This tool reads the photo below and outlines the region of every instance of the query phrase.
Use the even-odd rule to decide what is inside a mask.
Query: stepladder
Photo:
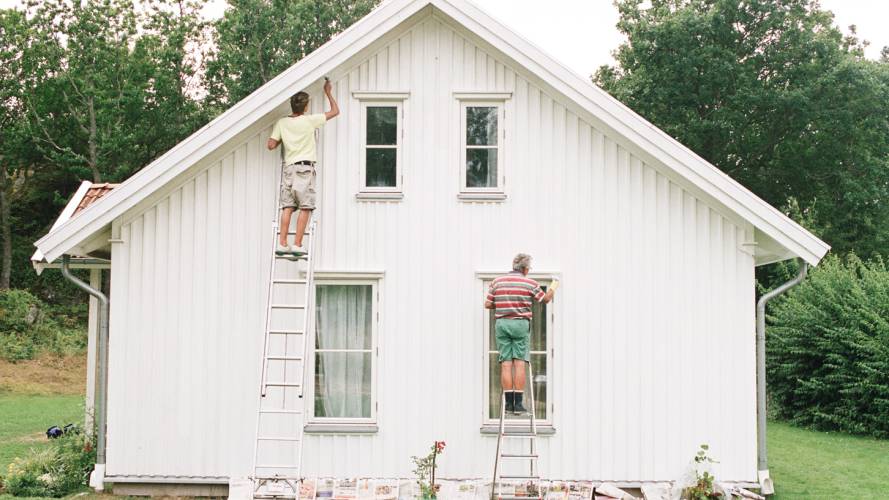
[[[272,246],[266,317],[262,355],[262,366],[252,474],[253,498],[298,498],[302,473],[303,431],[307,407],[305,400],[305,382],[308,378],[307,369],[308,340],[313,328],[314,292],[314,264],[316,249],[316,220],[313,214],[307,225],[303,243],[308,253],[300,256],[289,254],[279,255],[274,251],[279,233],[277,218],[274,223],[275,241]],[[295,236],[294,228],[298,213],[294,215],[287,237],[292,242]]]
[[[512,413],[517,418],[508,418],[506,399],[506,391],[501,389],[500,404],[500,416],[491,494],[492,500],[505,500],[542,498],[538,465],[539,459],[537,443],[536,400],[535,401],[533,370],[530,362],[524,362],[522,368],[527,370],[527,388],[525,392],[529,406],[524,413]],[[527,426],[519,423],[527,421]],[[515,372],[511,378],[515,380]]]

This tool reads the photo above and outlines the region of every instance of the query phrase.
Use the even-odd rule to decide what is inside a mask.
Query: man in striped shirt
[[[530,267],[531,256],[521,253],[513,259],[513,271],[494,280],[489,288],[484,307],[493,310],[495,315],[495,337],[499,353],[498,359],[501,365],[501,382],[505,395],[507,412],[520,414],[527,412],[522,403],[526,379],[525,370],[525,363],[530,361],[530,323],[532,319],[532,301],[549,303],[553,298],[558,282],[554,280],[545,293],[536,281],[527,277]]]

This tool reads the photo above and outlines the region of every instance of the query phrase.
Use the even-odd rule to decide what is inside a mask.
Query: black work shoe
[[[512,413],[514,410],[514,393],[511,391],[505,391],[505,404],[506,406],[505,411],[508,413]]]

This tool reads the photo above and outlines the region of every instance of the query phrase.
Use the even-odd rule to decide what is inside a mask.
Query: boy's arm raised
[[[330,104],[330,111],[325,113],[325,117],[328,121],[339,115],[340,111],[337,103],[335,99],[332,94],[332,85],[330,81],[325,77],[324,90]]]

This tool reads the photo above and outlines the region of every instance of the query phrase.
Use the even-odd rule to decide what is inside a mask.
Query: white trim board
[[[567,68],[466,0],[390,0],[257,90],[133,176],[76,218],[65,222],[35,243],[50,263],[161,188],[190,167],[285,102],[293,88],[304,88],[314,83],[411,17],[427,8],[442,13],[519,64],[594,117],[607,131],[637,146],[653,159],[719,202],[790,252],[815,266],[827,252],[829,246],[715,167],[588,81]]]

